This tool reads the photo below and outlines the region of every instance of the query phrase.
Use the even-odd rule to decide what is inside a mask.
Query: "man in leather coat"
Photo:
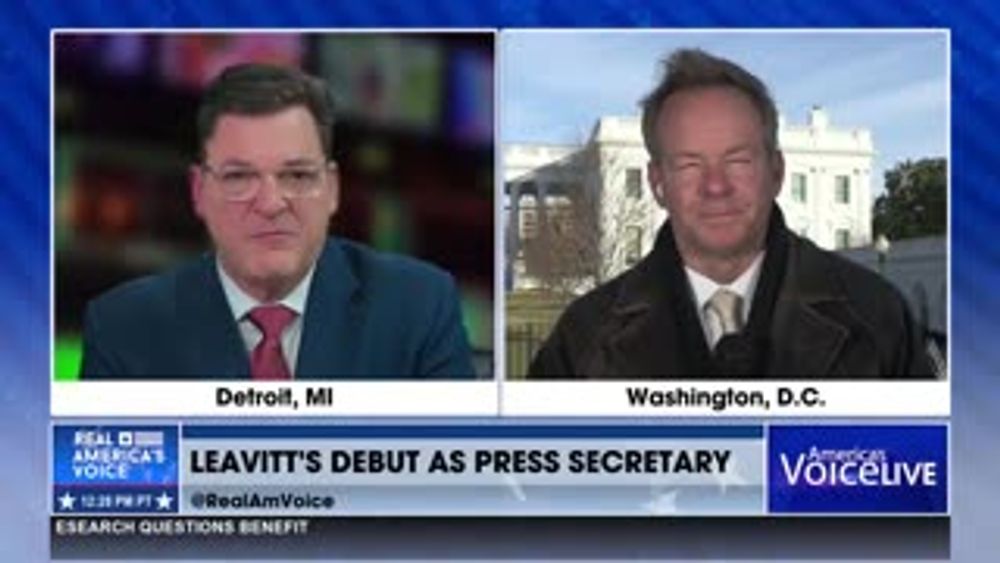
[[[801,377],[854,378],[930,377],[932,372],[923,341],[900,293],[880,276],[818,247],[788,230],[775,200],[782,186],[785,162],[777,143],[777,111],[768,90],[758,78],[733,63],[698,50],[677,50],[666,62],[663,81],[643,102],[642,131],[650,158],[648,174],[655,199],[669,213],[651,253],[633,268],[571,303],[529,368],[529,379],[582,378],[732,377],[763,378]]]

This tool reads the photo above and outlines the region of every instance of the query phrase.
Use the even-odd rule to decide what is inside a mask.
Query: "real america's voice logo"
[[[52,506],[55,513],[178,513],[178,428],[168,426],[125,426],[55,425],[53,429],[53,471]]]
[[[947,428],[942,425],[932,426],[774,426],[769,429],[769,508],[771,512],[888,513],[943,513],[947,511]]]

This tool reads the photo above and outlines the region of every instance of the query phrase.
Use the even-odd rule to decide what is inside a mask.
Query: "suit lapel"
[[[772,357],[769,362],[769,371],[776,376],[831,375],[837,359],[843,349],[848,337],[848,329],[819,314],[810,304],[787,299],[779,299],[774,311],[772,341],[776,343],[785,343],[785,345],[772,347]]]
[[[330,240],[326,245],[316,267],[309,291],[303,323],[302,337],[295,377],[303,379],[328,379],[332,376],[357,374],[358,368],[355,361],[359,351],[361,337],[358,319],[361,295],[359,291],[359,284],[352,267],[338,241]]]
[[[707,350],[694,309],[686,277],[679,267],[669,230],[669,223],[664,223],[653,250],[635,269],[624,275],[609,318],[602,327],[603,333],[598,339],[604,346],[597,357],[603,360],[593,367],[594,373],[630,378],[650,378],[683,375],[693,369],[689,364],[707,358]]]
[[[244,379],[249,377],[249,359],[221,284],[213,257],[207,256],[198,260],[192,267],[181,272],[178,278],[177,293],[177,315],[179,327],[179,336],[186,344],[176,351],[182,358],[178,362],[185,375],[196,377],[208,377],[214,379]]]
[[[674,321],[669,317],[669,309],[660,303],[641,309],[633,309],[629,314],[617,313],[617,318],[607,324],[605,344],[601,354],[607,367],[600,367],[594,371],[604,377],[611,376],[626,378],[646,378],[661,377],[678,374],[677,355],[674,344],[677,340]]]
[[[802,240],[790,237],[787,269],[780,295],[775,306],[772,328],[772,356],[769,363],[771,374],[782,376],[832,375],[849,335],[848,329],[822,312],[822,308],[845,300],[840,290],[830,282],[837,277],[828,274],[823,264],[815,258]],[[780,349],[780,355],[773,352]]]

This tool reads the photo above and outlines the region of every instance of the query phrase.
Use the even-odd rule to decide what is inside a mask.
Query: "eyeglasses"
[[[323,185],[323,175],[332,164],[298,164],[286,166],[272,172],[265,172],[252,167],[239,165],[215,168],[206,163],[200,167],[213,178],[220,188],[223,196],[227,201],[238,202],[246,202],[255,198],[263,185],[266,175],[272,176],[282,196],[291,199],[309,198],[319,194]]]

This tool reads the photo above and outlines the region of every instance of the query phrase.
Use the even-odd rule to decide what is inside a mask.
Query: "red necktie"
[[[282,305],[257,306],[248,313],[250,319],[260,330],[263,334],[263,338],[254,349],[251,358],[251,375],[254,380],[291,380],[291,375],[282,353],[281,338],[283,331],[296,316],[294,311]]]

